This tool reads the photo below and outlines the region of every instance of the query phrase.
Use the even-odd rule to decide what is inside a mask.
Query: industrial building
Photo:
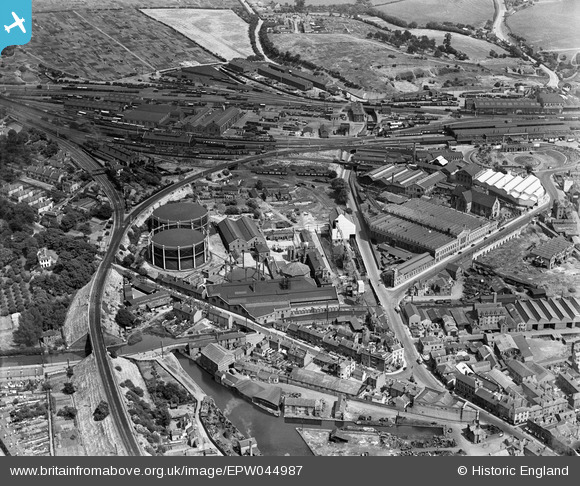
[[[469,215],[447,207],[436,205],[422,199],[412,199],[400,205],[389,204],[384,207],[385,213],[370,219],[368,223],[373,237],[379,241],[385,241],[391,245],[418,253],[428,252],[438,261],[445,257],[462,249],[494,230],[497,226],[496,222],[486,220],[480,217]]]
[[[228,218],[223,219],[217,226],[225,246],[231,252],[241,253],[243,251],[248,251],[255,247],[257,243],[265,241],[263,236],[253,220],[245,216],[235,220]]]
[[[178,203],[166,204],[155,209],[151,216],[151,228],[156,232],[162,230],[186,228],[200,231],[207,232],[209,219],[208,214],[208,210],[204,207],[196,203],[180,202]]]
[[[437,183],[444,181],[447,177],[443,172],[427,173],[411,165],[393,164],[388,164],[373,170],[364,175],[362,179],[363,182],[379,185],[389,192],[397,194],[403,194],[408,197],[419,197],[430,194],[434,189]]]
[[[149,237],[149,254],[152,264],[165,270],[182,271],[197,268],[206,263],[209,259],[209,249],[206,235],[197,230],[192,229],[176,228],[151,233]]]
[[[466,110],[470,110],[476,115],[498,115],[521,114],[537,114],[543,112],[542,105],[534,100],[526,99],[510,99],[488,98],[476,98],[466,100]]]
[[[536,264],[552,269],[556,265],[560,264],[566,261],[571,254],[574,248],[574,244],[562,237],[556,237],[540,245],[531,251],[531,256]]]
[[[518,206],[522,206],[529,207],[534,206],[542,201],[545,195],[545,191],[539,179],[535,175],[530,174],[525,177],[497,172],[492,169],[488,169],[476,176],[474,184],[484,188],[491,194],[496,194],[499,198]]]
[[[261,281],[224,283],[223,284],[207,286],[207,298],[210,304],[250,317],[261,323],[271,322],[277,319],[285,318],[297,313],[307,313],[322,309],[337,310],[339,305],[338,295],[335,288],[331,286],[319,287],[309,278],[301,277],[295,277],[290,279],[283,278]]]
[[[182,114],[180,109],[172,105],[164,104],[145,104],[124,113],[123,120],[127,123],[138,125],[148,128],[154,128],[162,125],[168,122],[172,116],[177,119],[181,118]]]
[[[185,131],[200,135],[219,137],[227,130],[233,126],[241,117],[243,113],[239,108],[233,107],[229,107],[225,109],[213,109],[208,107],[204,107],[193,115],[183,120],[180,127]]]
[[[271,67],[263,66],[258,67],[258,74],[267,78],[269,78],[292,87],[298,89],[302,91],[306,91],[313,88],[313,84],[312,81],[300,78],[292,74],[274,69]]]
[[[382,275],[383,280],[386,286],[391,287],[395,287],[433,265],[435,259],[428,253],[422,253],[424,254],[417,255],[407,261],[392,267],[385,271]]]
[[[506,122],[487,120],[478,123],[466,122],[453,123],[447,127],[458,143],[466,143],[470,144],[485,143],[503,143],[509,140],[541,140],[548,137],[553,137],[570,133],[570,125],[561,120],[519,120],[511,122]]]

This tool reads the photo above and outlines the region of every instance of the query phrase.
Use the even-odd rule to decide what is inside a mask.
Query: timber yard
[[[372,2],[297,2],[293,5],[251,0],[185,0],[162,10],[154,0],[121,1],[115,19],[107,7],[80,0],[70,13],[51,0],[40,0],[34,4],[35,30],[31,44],[4,49],[0,71],[0,442],[3,455],[70,456],[249,456],[272,455],[378,456],[577,456],[580,450],[580,54],[532,49],[520,35],[504,36],[490,0],[490,17],[471,24],[403,21]],[[79,50],[56,45],[74,16],[91,28],[86,40],[76,26],[68,34]],[[508,20],[522,11],[522,2],[507,0]],[[131,35],[115,38],[116,24],[126,24]],[[156,47],[149,51],[134,41],[139,34]],[[349,38],[344,57],[332,50]]]

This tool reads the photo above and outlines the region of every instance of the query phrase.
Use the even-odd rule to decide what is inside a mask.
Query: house
[[[312,362],[313,357],[310,353],[303,349],[295,346],[288,350],[287,355],[288,361],[300,367],[305,367]]]
[[[51,268],[55,264],[58,259],[58,255],[53,250],[49,250],[45,246],[37,251],[37,257],[39,264],[41,268],[46,269]]]
[[[482,429],[479,423],[475,423],[477,424],[472,424],[468,426],[465,430],[465,434],[468,440],[469,440],[475,444],[479,444],[486,440],[488,436],[486,430]]]

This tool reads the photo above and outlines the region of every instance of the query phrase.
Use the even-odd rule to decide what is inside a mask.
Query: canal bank
[[[262,454],[266,456],[309,456],[313,454],[298,432],[299,428],[331,429],[345,425],[353,425],[353,422],[346,422],[330,420],[306,420],[277,417],[264,411],[238,396],[234,391],[227,388],[215,381],[213,377],[194,362],[180,354],[176,356],[183,369],[201,388],[205,393],[213,398],[216,404],[238,429],[248,437],[254,437]],[[402,436],[409,436],[429,438],[436,434],[432,428],[402,425],[404,426],[384,427],[384,429]]]

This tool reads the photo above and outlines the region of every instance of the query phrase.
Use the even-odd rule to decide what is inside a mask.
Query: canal
[[[262,453],[266,456],[300,456],[313,455],[296,430],[303,426],[307,428],[320,428],[331,429],[335,426],[349,424],[327,420],[322,420],[319,424],[308,422],[303,424],[299,421],[293,420],[287,420],[283,417],[276,417],[263,411],[235,394],[229,389],[216,382],[210,374],[182,355],[175,354],[183,368],[206,393],[213,398],[216,404],[240,431],[247,436],[251,436],[255,438]],[[380,428],[401,436],[411,436],[423,438],[428,438],[434,436],[434,429],[429,427],[419,427],[403,425]]]

